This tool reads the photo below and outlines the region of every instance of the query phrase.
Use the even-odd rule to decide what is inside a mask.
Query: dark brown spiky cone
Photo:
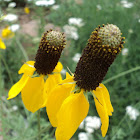
[[[51,31],[48,31],[42,36],[38,51],[37,52],[35,59],[35,65],[34,65],[38,74],[42,74],[44,75],[51,74],[57,64],[60,57],[61,53],[64,48],[65,44],[65,38],[63,34],[64,33],[57,32],[59,31],[55,31],[49,30]]]
[[[103,25],[103,27],[100,27],[100,26],[93,31],[89,39],[86,47],[83,51],[83,53],[77,65],[76,70],[74,75],[74,79],[76,82],[77,86],[85,90],[86,91],[95,90],[99,85],[105,76],[108,70],[108,69],[113,62],[117,55],[121,50],[123,47],[123,43],[125,43],[121,40],[125,39],[121,37],[121,32],[117,26],[112,24],[106,24],[108,25]]]

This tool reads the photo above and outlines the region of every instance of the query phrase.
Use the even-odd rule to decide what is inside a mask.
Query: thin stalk
[[[24,48],[20,42],[19,39],[15,38],[15,40],[18,46],[22,52],[26,61],[30,60],[29,59],[27,54]]]
[[[39,132],[38,134],[34,136],[29,138],[30,139],[26,139],[26,140],[30,140],[33,139],[33,140],[37,137],[38,137],[39,134],[41,135],[43,133],[49,130],[52,126],[51,123],[49,126],[41,130],[40,133]]]
[[[37,112],[37,116],[38,128],[38,140],[41,140],[41,133],[40,120],[40,108]]]
[[[10,72],[9,68],[4,58],[0,55],[0,57],[3,62],[3,64],[4,64],[6,69],[9,76],[10,81],[13,86],[13,80],[11,75]]]
[[[2,69],[1,56],[0,58],[0,118],[2,131],[1,134],[2,134],[2,138],[5,139],[6,137],[5,132],[4,129],[5,131],[3,120],[3,102],[2,98],[3,94],[3,90],[2,83],[3,85],[2,73]],[[1,51],[0,54],[1,55]]]
[[[105,84],[114,80],[128,74],[135,71],[140,70],[140,66],[138,66],[136,67],[131,69],[123,72],[119,74],[108,79],[103,82],[103,84]]]

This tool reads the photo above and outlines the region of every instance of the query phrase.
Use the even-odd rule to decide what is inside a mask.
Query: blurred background
[[[112,117],[110,117],[110,123],[108,132],[105,138],[102,138],[100,129],[101,123],[95,107],[94,101],[92,96],[89,97],[90,105],[89,114],[81,124],[75,134],[70,140],[140,140],[140,0],[63,0],[0,0],[0,43],[1,47],[3,41],[5,43],[6,49],[0,47],[0,140],[37,140],[38,133],[37,132],[37,113],[29,113],[24,107],[20,95],[11,100],[7,101],[8,92],[12,85],[20,79],[21,75],[18,75],[18,71],[24,62],[30,60],[34,60],[42,34],[49,29],[57,30],[65,33],[67,44],[63,52],[60,60],[63,65],[62,75],[65,79],[65,72],[68,71],[67,66],[73,73],[83,49],[86,45],[88,39],[92,31],[99,25],[110,23],[118,26],[122,32],[122,36],[126,37],[125,41],[124,48],[110,68],[103,82],[109,90],[112,104],[114,108],[114,112]],[[42,140],[55,140],[54,134],[55,130],[49,122],[45,108],[41,109],[41,134]]]

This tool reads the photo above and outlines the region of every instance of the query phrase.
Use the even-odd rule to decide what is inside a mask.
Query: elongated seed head
[[[64,34],[57,31],[53,31],[51,30],[46,32],[45,32],[42,37],[41,40],[38,51],[37,52],[35,59],[35,65],[34,65],[38,74],[41,74],[46,75],[52,73],[52,72],[57,64],[59,60],[61,53],[64,48],[65,44],[65,39]]]
[[[95,90],[99,85],[105,76],[108,70],[108,69],[113,62],[117,55],[121,50],[123,47],[124,39],[125,38],[121,37],[121,32],[119,28],[115,25],[111,24],[106,24],[108,25],[103,25],[102,27],[98,26],[92,33],[88,41],[87,45],[83,51],[82,55],[77,65],[74,76],[74,80],[75,80],[77,85],[81,88],[88,91],[93,90]]]

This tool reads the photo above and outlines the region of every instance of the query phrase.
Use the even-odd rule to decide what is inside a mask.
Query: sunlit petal
[[[60,72],[63,68],[63,64],[62,66],[61,62],[58,62],[54,70],[52,71],[55,72]]]
[[[70,79],[66,79],[54,88],[51,92],[47,102],[46,109],[49,119],[52,125],[55,127],[57,126],[57,120],[56,115],[60,108],[63,102],[71,93],[71,92],[75,86],[75,84],[69,84],[69,82],[73,82],[73,80],[71,77]]]
[[[0,48],[2,49],[6,49],[6,47],[4,43],[1,39],[0,37]]]
[[[95,99],[94,97],[96,108],[96,109],[101,119],[102,125],[101,127],[102,135],[104,138],[106,134],[108,129],[109,124],[109,120],[108,111],[106,103],[104,96],[104,94],[102,90],[102,88],[98,87],[97,87],[95,91],[94,92],[94,93],[96,97]]]
[[[84,119],[87,116],[89,108],[89,104],[84,95],[82,91],[81,93],[75,94],[70,95],[63,103],[61,107],[57,117],[58,117],[58,124],[55,135],[56,135],[56,140],[69,140],[76,131],[78,128],[80,124]]]
[[[43,105],[45,101],[43,93],[44,85],[44,81],[43,77],[36,77],[34,78],[29,78],[29,79],[26,85],[21,92],[22,98],[22,100],[26,108],[30,111],[34,113],[36,111],[41,108],[42,108]]]
[[[26,84],[29,78],[28,75],[24,74],[20,80],[15,84],[12,86],[8,94],[8,99],[7,97],[8,100],[17,96],[21,91]]]
[[[60,73],[56,74],[52,74],[54,75],[49,74],[44,86],[44,97],[46,100],[45,104],[43,105],[46,106],[48,98],[52,89],[55,88],[56,85],[62,81],[62,78]]]
[[[35,61],[29,61],[24,64],[22,66],[18,72],[20,74],[25,73],[29,75],[32,75],[33,74],[35,70],[34,65]]]
[[[108,112],[108,115],[111,116],[112,116],[112,112],[114,111],[110,100],[110,96],[108,91],[106,87],[102,84],[100,84],[100,87],[103,89],[101,89],[103,93],[103,94],[106,104]]]

